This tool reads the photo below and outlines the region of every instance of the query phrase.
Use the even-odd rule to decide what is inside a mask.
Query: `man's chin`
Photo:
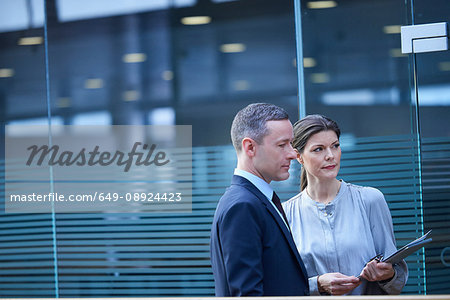
[[[288,172],[286,174],[282,174],[275,179],[272,180],[274,181],[283,181],[288,179],[290,175]]]

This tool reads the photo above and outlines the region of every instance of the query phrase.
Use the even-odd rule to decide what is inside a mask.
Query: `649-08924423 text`
[[[126,193],[108,192],[93,192],[95,193],[83,194],[70,194],[68,195],[60,193],[51,193],[41,194],[37,193],[25,194],[11,194],[9,198],[9,202],[115,202],[119,201],[134,202],[153,202],[157,203],[168,202],[178,202],[182,201],[182,194],[179,192],[165,192],[163,193],[159,192],[155,193],[147,192],[130,192]]]

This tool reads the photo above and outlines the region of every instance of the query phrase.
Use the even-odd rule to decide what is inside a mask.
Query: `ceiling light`
[[[140,96],[140,93],[138,91],[134,90],[128,90],[123,93],[123,97],[124,101],[130,102],[131,101],[135,101],[139,100]]]
[[[337,6],[337,2],[335,1],[309,1],[311,2],[307,2],[307,7],[310,9],[319,9],[332,8]]]
[[[5,68],[1,68],[0,71],[0,78],[4,78],[13,77],[14,75],[14,71],[13,69]]]
[[[373,105],[377,99],[374,91],[370,89],[357,89],[355,90],[350,90],[328,91],[323,93],[321,98],[323,103],[327,105]]]
[[[310,57],[304,57],[303,60],[303,64],[304,68],[311,68],[316,66],[317,64],[315,59]]]
[[[329,75],[326,73],[315,73],[311,74],[311,82],[316,83],[326,83],[330,81]]]
[[[239,80],[234,82],[234,90],[239,91],[248,90],[250,87],[250,85],[248,81],[244,80]]]
[[[123,56],[123,61],[126,63],[138,63],[146,61],[147,57],[145,53],[128,53]]]
[[[386,34],[400,34],[401,32],[401,26],[399,25],[388,25],[383,27],[383,32]]]
[[[163,80],[164,80],[168,81],[173,80],[174,76],[173,72],[169,70],[167,70],[163,72],[162,75]]]
[[[99,78],[93,78],[91,79],[87,79],[85,82],[85,88],[88,89],[99,89],[103,87],[103,80]]]
[[[389,49],[390,56],[395,58],[402,57],[407,57],[407,54],[403,54],[400,48]]]
[[[242,52],[246,50],[246,48],[245,44],[239,43],[231,43],[229,44],[222,44],[220,47],[220,51],[224,53],[235,53]]]
[[[207,24],[211,22],[211,17],[207,16],[192,16],[188,17],[185,17],[181,19],[181,23],[185,25],[202,25]]]
[[[38,45],[43,43],[43,38],[38,36],[34,37],[24,37],[19,39],[18,44],[19,45]]]
[[[447,62],[440,62],[439,65],[439,69],[442,71],[450,71],[450,61],[445,61]]]
[[[57,106],[60,108],[66,108],[71,106],[71,102],[70,98],[66,97],[62,97],[58,99]]]

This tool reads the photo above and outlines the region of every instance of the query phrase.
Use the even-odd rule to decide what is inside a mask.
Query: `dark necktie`
[[[281,202],[279,198],[275,192],[273,194],[272,200],[276,207],[279,211],[283,217],[287,225],[288,224],[289,224],[286,216],[281,204]]]

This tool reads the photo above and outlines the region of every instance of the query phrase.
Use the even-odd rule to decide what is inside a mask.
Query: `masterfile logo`
[[[93,150],[88,151],[84,147],[77,153],[68,150],[60,151],[60,147],[56,145],[50,147],[47,145],[33,145],[27,148],[31,152],[25,165],[30,166],[34,163],[40,167],[46,159],[48,167],[56,165],[63,166],[70,166],[74,165],[79,166],[96,166],[94,165],[108,166],[115,163],[119,166],[124,166],[124,172],[128,172],[134,162],[136,166],[149,166],[153,164],[156,166],[163,166],[171,161],[166,158],[167,154],[163,151],[155,151],[157,144],[150,145],[139,142],[135,142],[130,152],[124,152],[117,150],[113,153],[108,151],[100,152],[100,146],[96,145]],[[142,151],[138,150],[142,147]]]
[[[190,212],[192,193],[192,126],[65,126],[61,125],[53,126],[51,131],[41,126],[9,125],[6,127],[5,150],[6,179],[5,184],[5,212],[10,213],[42,213],[53,212],[62,213],[93,212],[97,213],[150,212]]]

